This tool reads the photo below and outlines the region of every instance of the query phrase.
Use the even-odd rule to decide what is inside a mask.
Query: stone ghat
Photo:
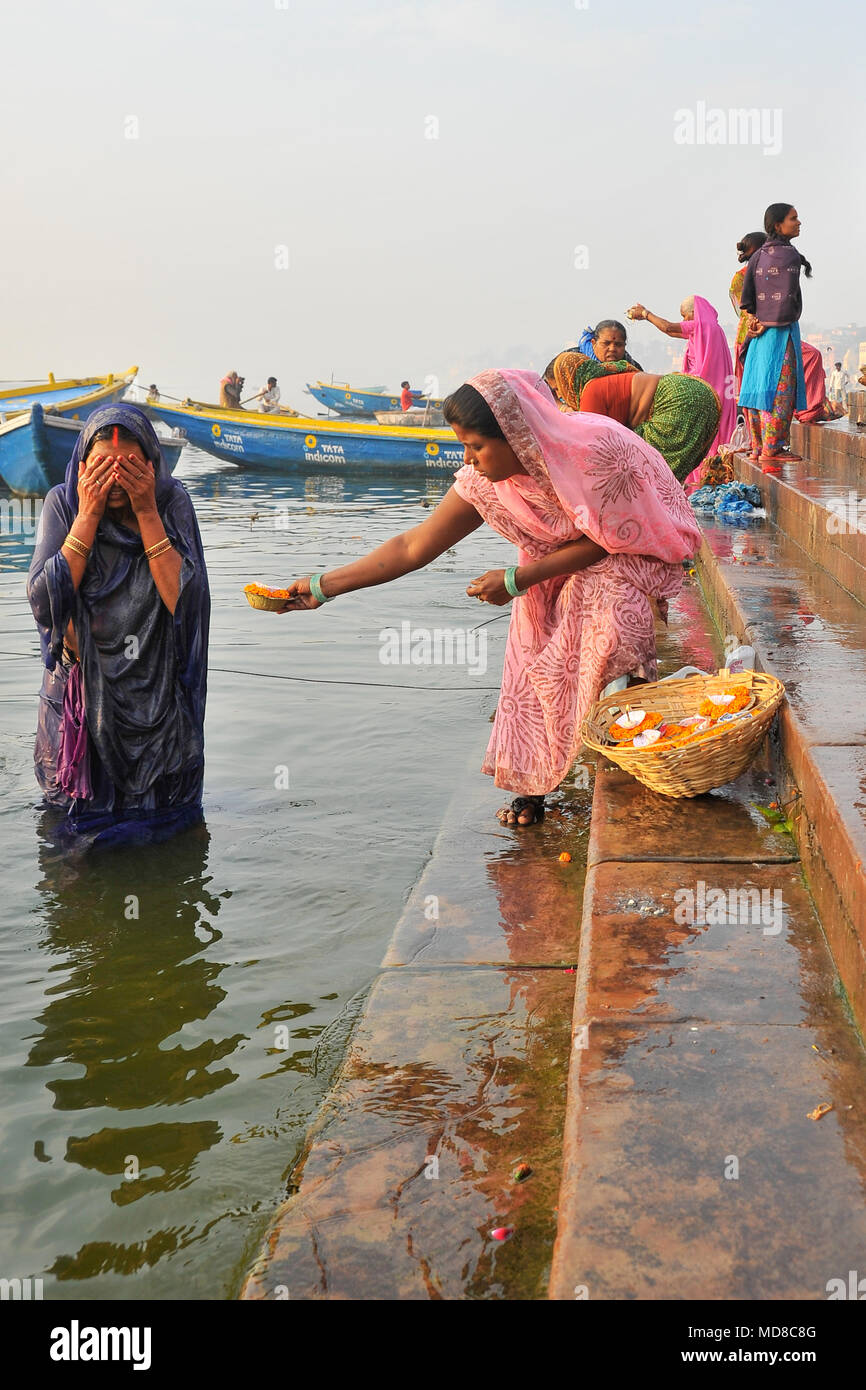
[[[794,839],[774,832],[757,807],[778,799],[769,769],[759,764],[738,782],[704,797],[677,802],[651,793],[602,761],[587,791],[572,786],[542,826],[518,833],[496,826],[494,794],[477,775],[455,799],[428,866],[407,904],[331,1092],[292,1175],[293,1194],[279,1207],[241,1293],[244,1298],[343,1299],[825,1298],[827,1281],[855,1268],[866,1237],[866,1130],[858,1113],[866,1081],[866,1058],[802,874]],[[711,670],[721,663],[721,640],[692,581],[672,608],[670,630],[659,634],[662,672],[690,662]]]
[[[866,1030],[866,584],[866,506],[858,506],[866,468],[866,436],[844,428],[812,426],[795,428],[791,444],[808,455],[801,463],[785,463],[779,475],[762,474],[744,455],[737,456],[738,476],[760,487],[769,519],[738,532],[720,525],[708,524],[698,565],[711,611],[724,630],[736,632],[757,648],[759,665],[785,681],[788,697],[778,720],[778,738],[772,742],[773,764],[784,800],[792,803],[795,837],[827,937],[859,1026]]]
[[[773,834],[754,808],[774,796],[758,768],[717,793],[687,801],[665,801],[617,770],[601,766],[597,775],[578,967],[557,1238],[550,1287],[552,1299],[770,1300],[826,1299],[828,1281],[858,1267],[866,1231],[866,1125],[863,1118],[866,1055],[848,1016],[839,981],[789,836]],[[808,1117],[823,1106],[833,1107],[817,1120]]]

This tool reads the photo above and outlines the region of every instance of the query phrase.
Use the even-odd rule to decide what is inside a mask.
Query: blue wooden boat
[[[58,382],[53,379],[21,389],[0,392],[0,477],[13,492],[42,495],[57,479],[50,481],[42,457],[37,455],[33,429],[33,412],[38,412],[38,419],[53,417],[81,422],[99,407],[120,400],[138,372],[136,366],[124,373]],[[43,444],[42,453],[47,459],[47,445]],[[69,443],[70,454],[75,440]]]
[[[142,404],[147,414],[184,433],[189,443],[218,458],[241,465],[282,470],[300,468],[306,471],[413,473],[449,475],[464,464],[463,449],[450,428],[398,427],[339,420],[225,410],[217,406],[193,402],[178,407],[159,402]]]
[[[38,401],[27,411],[0,425],[0,474],[10,490],[19,494],[44,496],[49,489],[62,481],[78,435],[84,426],[84,419],[69,419],[44,408]],[[160,438],[161,449],[172,472],[186,443],[184,437]]]
[[[306,384],[306,391],[328,409],[345,416],[375,416],[376,412],[392,411],[400,408],[400,392],[390,394],[352,388],[345,384],[330,384],[319,381]],[[440,409],[443,402],[439,399],[426,398],[419,390],[413,390],[411,394],[415,403],[420,405],[430,401],[430,405]]]
[[[125,372],[85,378],[56,380],[52,373],[46,381],[0,390],[0,423],[30,409],[36,403],[51,407],[64,416],[83,419],[96,407],[120,399],[137,374],[138,369],[136,365]]]

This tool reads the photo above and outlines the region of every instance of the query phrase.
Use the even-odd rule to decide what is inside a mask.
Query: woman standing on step
[[[793,459],[798,457],[783,452],[788,443],[793,413],[808,408],[799,327],[802,308],[800,273],[802,268],[810,279],[813,267],[792,245],[802,227],[795,207],[779,202],[766,209],[764,223],[767,239],[748,261],[741,297],[741,308],[752,315],[752,337],[746,352],[739,402],[746,416],[750,432],[752,461],[761,461],[768,470],[775,471],[782,458]]]
[[[738,395],[741,382],[746,346],[751,337],[752,314],[742,308],[741,298],[746,272],[746,266],[751,257],[766,241],[766,234],[762,232],[753,232],[746,234],[736,246],[740,267],[733,276],[729,289],[729,295],[732,306],[739,317],[735,342],[734,367]]]
[[[545,795],[557,787],[580,752],[582,720],[607,683],[626,676],[655,679],[656,659],[652,598],[665,616],[666,600],[679,592],[683,582],[682,560],[696,553],[701,534],[684,494],[657,452],[612,420],[560,414],[545,383],[533,371],[485,371],[447,398],[443,410],[465,450],[465,465],[430,518],[347,566],[293,581],[284,611],[314,609],[340,595],[390,581],[427,565],[485,522],[517,547],[517,564],[481,574],[465,590],[471,598],[498,606],[512,604],[500,699],[482,770],[517,797],[498,813],[502,824],[527,826],[542,818]]]

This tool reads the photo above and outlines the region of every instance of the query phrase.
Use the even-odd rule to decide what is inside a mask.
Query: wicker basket
[[[595,704],[583,724],[582,737],[586,746],[600,753],[654,791],[670,797],[694,797],[734,780],[750,765],[785,695],[784,685],[774,676],[757,672],[732,673],[724,669],[714,676],[695,676],[634,687],[602,698]],[[694,742],[658,748],[651,746],[639,750],[608,740],[606,729],[627,706],[678,718],[696,713],[702,698],[743,685],[755,697],[748,717],[720,725]]]
[[[251,586],[246,586],[244,592],[248,602],[253,608],[269,611],[278,611],[286,601],[285,597],[278,597],[256,593]]]

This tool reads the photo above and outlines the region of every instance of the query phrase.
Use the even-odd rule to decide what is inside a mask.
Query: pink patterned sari
[[[557,787],[579,753],[581,723],[607,682],[634,671],[656,678],[655,624],[650,599],[655,599],[666,618],[667,600],[678,593],[683,582],[682,560],[695,554],[701,536],[682,488],[661,456],[629,429],[601,416],[560,413],[547,386],[532,372],[486,371],[470,382],[485,398],[526,473],[495,484],[467,465],[456,474],[454,488],[494,529],[518,547],[518,565],[538,559],[585,534],[610,553],[583,571],[536,584],[512,603],[500,698],[482,771],[493,776],[496,785],[523,795],[543,794]]]

